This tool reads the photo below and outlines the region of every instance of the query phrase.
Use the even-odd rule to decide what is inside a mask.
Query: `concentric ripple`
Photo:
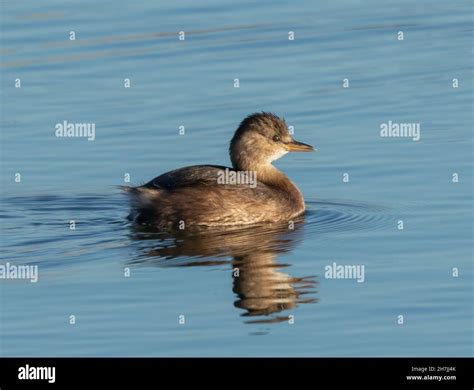
[[[310,232],[325,233],[371,230],[377,230],[382,229],[392,223],[394,219],[389,208],[378,205],[348,202],[320,201],[310,201],[305,203],[307,204],[307,209],[305,221],[305,230]]]

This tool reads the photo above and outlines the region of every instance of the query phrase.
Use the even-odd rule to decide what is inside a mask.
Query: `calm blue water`
[[[0,280],[0,355],[11,356],[472,356],[473,352],[473,156],[472,2],[390,1],[272,2],[272,6],[254,0],[242,2],[218,1],[130,2],[118,5],[115,1],[47,1],[2,2],[1,16],[1,263],[38,265],[39,281]],[[125,173],[138,185],[168,170],[191,164],[228,164],[227,145],[241,118],[261,109],[282,115],[295,130],[295,138],[318,147],[317,154],[287,155],[276,163],[303,191],[309,211],[295,229],[246,230],[231,234],[217,233],[204,237],[170,237],[133,231],[126,220],[128,201],[113,186],[123,184]],[[64,121],[96,124],[96,140],[55,137],[55,125]],[[389,121],[421,124],[421,139],[380,137],[380,125]],[[365,281],[325,278],[326,265],[364,265]],[[177,31],[186,31],[185,41],[179,41]],[[178,136],[178,126],[185,126],[186,135]],[[232,268],[240,268],[240,277],[233,277]],[[76,230],[69,230],[69,220],[76,221]],[[295,31],[295,40],[288,40],[288,31]],[[124,78],[130,79],[131,88],[124,88]],[[349,79],[349,89],[341,86],[344,78]],[[239,78],[241,88],[234,88],[234,78]],[[21,88],[15,88],[15,79],[21,79]]]

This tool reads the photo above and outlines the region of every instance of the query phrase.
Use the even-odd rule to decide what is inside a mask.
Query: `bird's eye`
[[[273,141],[278,142],[280,141],[280,136],[278,135],[274,135],[273,137]]]

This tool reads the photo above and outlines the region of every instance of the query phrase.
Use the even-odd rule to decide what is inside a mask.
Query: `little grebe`
[[[147,225],[164,229],[183,229],[190,226],[233,226],[260,223],[288,221],[305,212],[304,198],[299,190],[286,175],[273,166],[271,162],[291,151],[299,151],[306,152],[314,150],[312,146],[295,141],[289,133],[286,123],[276,115],[264,112],[250,115],[241,122],[231,141],[229,150],[233,168],[210,165],[201,165],[186,167],[162,174],[144,185],[137,187],[121,187],[130,195],[132,208],[129,218],[139,225]]]

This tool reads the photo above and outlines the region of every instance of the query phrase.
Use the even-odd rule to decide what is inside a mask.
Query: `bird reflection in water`
[[[278,256],[290,252],[302,238],[304,217],[300,217],[289,223],[264,225],[241,228],[218,228],[194,229],[189,231],[165,232],[156,232],[135,229],[132,234],[132,239],[142,241],[142,252],[132,263],[168,267],[214,266],[228,264],[231,268],[233,280],[233,291],[237,297],[234,306],[246,311],[241,316],[250,317],[244,322],[253,323],[267,323],[289,321],[290,312],[283,316],[283,312],[295,308],[300,304],[317,302],[316,293],[317,280],[316,276],[294,277],[280,270],[291,265],[278,262]]]

